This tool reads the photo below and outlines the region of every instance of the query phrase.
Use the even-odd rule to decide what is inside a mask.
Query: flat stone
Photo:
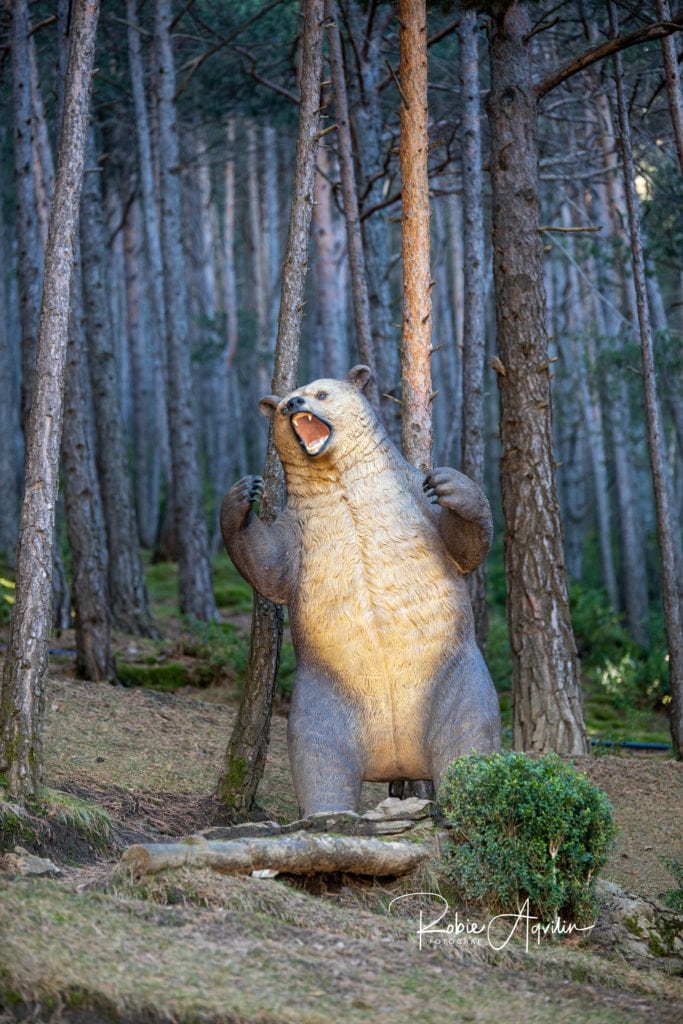
[[[409,819],[414,821],[430,817],[430,807],[433,801],[412,797],[404,799],[388,797],[374,808],[366,812],[362,817],[366,820],[400,820]]]
[[[20,846],[16,846],[13,852],[5,854],[0,860],[0,869],[24,876],[40,877],[45,876],[58,876],[62,874],[61,868],[48,859],[39,857],[30,853]]]

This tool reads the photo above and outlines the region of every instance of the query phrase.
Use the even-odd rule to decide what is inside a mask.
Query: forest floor
[[[403,900],[400,914],[389,910],[391,898],[405,892],[435,892],[438,851],[418,876],[386,885],[344,877],[304,884],[285,879],[225,876],[195,868],[163,873],[138,883],[116,867],[122,851],[130,843],[185,836],[213,824],[215,809],[212,798],[236,708],[235,675],[221,670],[205,688],[167,692],[84,683],[72,679],[72,637],[66,632],[51,656],[45,732],[45,799],[32,820],[4,822],[5,839],[53,859],[62,869],[58,877],[24,877],[0,860],[0,1024],[11,1021],[122,1022],[321,1022],[339,1017],[351,1022],[478,1021],[490,1024],[596,1022],[674,1022],[683,1019],[683,980],[653,968],[643,970],[575,935],[527,946],[519,934],[498,952],[482,941],[419,948],[419,915],[437,914],[435,901]],[[675,885],[664,858],[682,859],[683,766],[664,756],[609,755],[573,759],[610,797],[619,831],[616,846],[601,876],[639,895],[656,899]],[[297,817],[286,748],[285,700],[276,708],[265,775],[258,796],[263,815],[283,822]],[[167,659],[176,664],[207,661],[205,646],[179,638],[184,627],[170,616],[161,620]],[[117,637],[119,658],[154,664],[161,642]],[[387,795],[384,785],[365,785],[363,807],[374,806]],[[230,643],[243,637],[247,622],[243,611],[231,613]],[[460,906],[460,918],[484,922],[483,912]],[[442,923],[454,920],[455,906]]]

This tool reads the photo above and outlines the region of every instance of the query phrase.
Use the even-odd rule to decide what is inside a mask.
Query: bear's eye
[[[326,399],[328,397],[328,393],[324,391],[321,391],[317,393],[316,398],[321,401]]]

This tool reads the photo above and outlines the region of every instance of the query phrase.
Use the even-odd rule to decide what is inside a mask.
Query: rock
[[[24,876],[31,876],[35,877],[48,876],[56,877],[62,875],[62,870],[49,859],[37,857],[20,846],[16,846],[13,852],[0,857],[0,870],[14,873]]]
[[[412,822],[430,817],[430,806],[434,801],[412,797],[401,799],[393,797],[388,797],[374,808],[368,811],[362,816],[364,820],[376,821],[381,820],[397,820],[408,819]]]
[[[596,882],[596,893],[599,903],[598,920],[591,934],[591,941],[610,951],[616,950],[629,962],[638,967],[649,968],[654,966],[667,973],[677,975],[683,974],[683,915],[654,901],[648,900],[631,893],[608,881],[600,879]]]

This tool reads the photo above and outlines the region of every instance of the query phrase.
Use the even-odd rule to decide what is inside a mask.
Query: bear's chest
[[[301,537],[301,559],[297,596],[290,608],[293,635],[299,657],[311,656],[331,670],[345,686],[375,699],[381,692],[412,689],[432,676],[455,647],[462,626],[463,580],[444,548],[437,529],[426,508],[411,492],[401,488],[395,476],[387,471],[354,483],[354,487],[335,486],[295,509]]]

